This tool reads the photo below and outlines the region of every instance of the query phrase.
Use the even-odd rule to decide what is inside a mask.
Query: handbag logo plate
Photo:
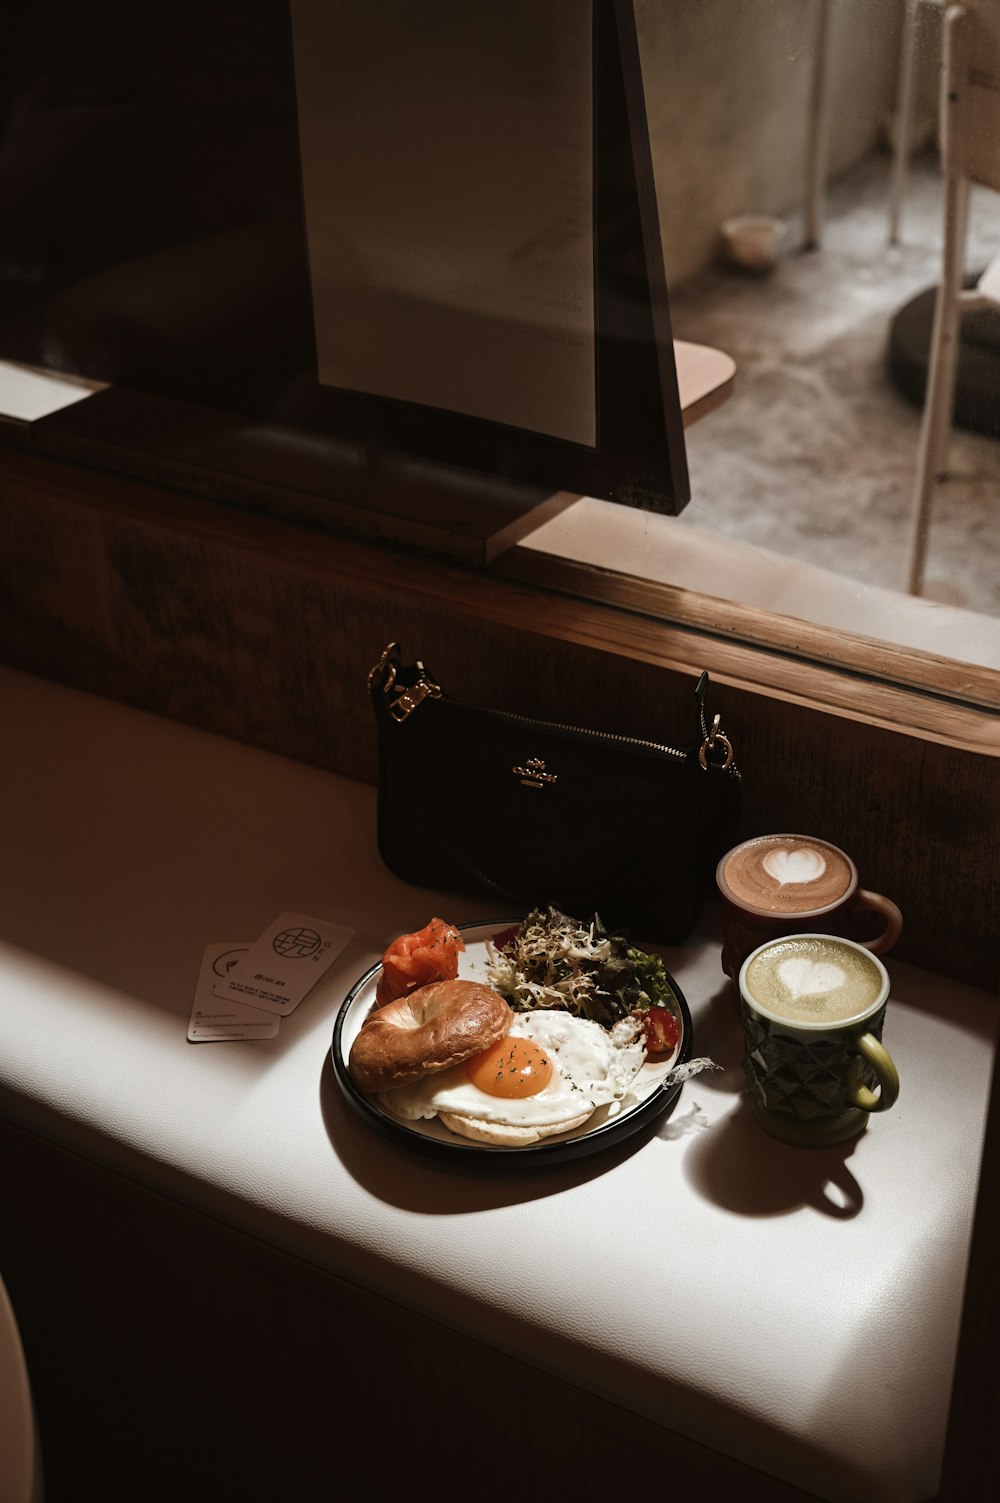
[[[530,758],[524,766],[517,765],[512,768],[512,772],[518,777],[524,786],[536,789],[554,785],[558,780],[558,774],[545,771],[545,759],[535,758]]]

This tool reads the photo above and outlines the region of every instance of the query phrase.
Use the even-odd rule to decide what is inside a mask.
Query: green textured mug
[[[775,1137],[800,1146],[823,1146],[848,1139],[864,1129],[871,1114],[888,1110],[899,1096],[898,1071],[881,1041],[889,987],[889,976],[879,959],[859,943],[834,935],[807,933],[778,937],[760,946],[745,959],[738,975],[744,1030],[744,1068],[753,1111],[758,1123]]]

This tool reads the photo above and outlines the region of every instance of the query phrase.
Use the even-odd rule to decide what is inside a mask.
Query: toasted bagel
[[[350,1052],[347,1069],[354,1083],[365,1093],[379,1092],[407,1084],[460,1063],[493,1045],[507,1033],[513,1015],[506,1001],[494,989],[472,981],[458,979],[433,982],[372,1012],[361,1027]]]

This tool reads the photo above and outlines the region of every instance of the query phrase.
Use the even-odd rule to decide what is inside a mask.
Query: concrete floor
[[[798,248],[797,225],[791,224],[776,270],[762,277],[719,266],[710,268],[671,295],[675,336],[720,347],[735,357],[738,370],[733,398],[687,433],[693,498],[681,517],[685,525],[734,538],[885,588],[906,588],[910,515],[920,414],[896,389],[887,375],[886,352],[891,318],[914,295],[938,281],[941,249],[941,181],[934,155],[915,161],[907,190],[900,245],[889,247],[887,238],[889,157],[876,154],[829,189],[822,248],[806,253]],[[1000,442],[955,429],[948,478],[937,487],[924,594],[978,612],[1000,615]],[[967,266],[979,270],[1000,248],[1000,195],[977,189],[971,205]]]

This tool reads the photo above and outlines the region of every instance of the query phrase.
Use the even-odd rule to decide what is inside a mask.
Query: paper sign
[[[235,998],[222,999],[212,990],[215,984],[224,980],[239,959],[248,953],[249,945],[215,943],[207,946],[203,955],[186,1037],[192,1042],[219,1041],[275,1037],[281,1020],[272,1013],[250,1006]]]
[[[354,936],[355,930],[322,920],[286,911],[277,917],[263,935],[236,962],[223,978],[216,978],[214,989],[216,998],[241,1001],[253,1007],[284,1016],[292,1012]]]

